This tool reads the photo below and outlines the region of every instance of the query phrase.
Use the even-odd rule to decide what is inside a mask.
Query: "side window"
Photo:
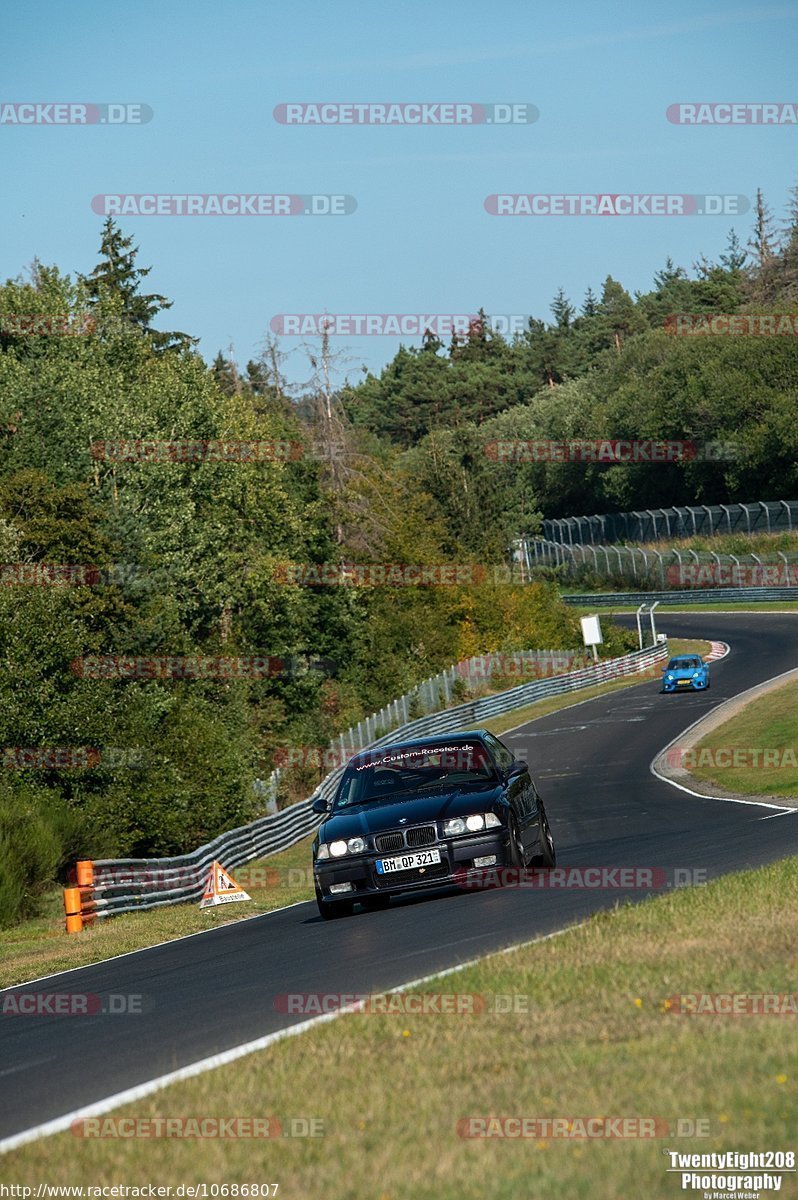
[[[496,738],[489,734],[485,736],[485,741],[496,763],[501,770],[506,770],[511,766],[514,760],[513,754]]]

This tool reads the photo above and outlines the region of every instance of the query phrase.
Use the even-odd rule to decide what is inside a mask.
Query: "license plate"
[[[402,856],[398,856],[375,861],[377,874],[386,874],[423,867],[441,862],[441,856],[438,848],[406,854]]]
[[[679,680],[678,682],[678,686],[691,686],[692,681],[690,680]]]

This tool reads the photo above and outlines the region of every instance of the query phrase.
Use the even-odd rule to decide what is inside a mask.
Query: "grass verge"
[[[241,919],[299,901],[314,899],[310,863],[310,837],[285,851],[232,872],[235,878],[251,896],[253,901],[200,912],[197,904],[177,905],[111,918],[70,936],[65,933],[61,890],[46,895],[41,916],[0,932],[0,988],[44,975],[97,962],[121,954]],[[617,680],[563,696],[549,698],[485,722],[486,727],[500,737],[502,732],[582,701],[641,682],[640,675]],[[677,639],[669,642],[672,653],[708,653],[709,642]]]
[[[795,797],[798,793],[798,684],[792,681],[752,701],[727,721],[712,730],[686,756],[684,763],[695,777],[736,793]]]
[[[798,936],[798,860],[791,859],[594,917],[557,938],[493,956],[424,988],[425,993],[472,994],[486,998],[487,1011],[456,1015],[350,1014],[218,1070],[171,1087],[115,1113],[113,1117],[277,1117],[289,1131],[292,1119],[320,1121],[324,1136],[239,1141],[77,1137],[68,1132],[9,1154],[3,1165],[9,1179],[70,1185],[136,1182],[280,1183],[278,1195],[295,1200],[439,1200],[514,1200],[522,1196],[576,1200],[667,1199],[680,1194],[679,1177],[666,1174],[665,1150],[693,1153],[794,1149],[798,1114],[798,1057],[794,1038],[797,1016],[683,1015],[669,1003],[671,996],[700,993],[791,993],[795,988]],[[468,1138],[457,1123],[472,1117],[580,1118],[615,1117],[656,1119],[656,1138],[592,1139],[556,1136]],[[354,919],[363,936],[380,936],[381,914]],[[511,1012],[492,1012],[497,997],[514,997]],[[705,1137],[684,1135],[697,1120]]]

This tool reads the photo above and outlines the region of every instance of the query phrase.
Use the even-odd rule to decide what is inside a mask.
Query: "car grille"
[[[382,852],[393,852],[407,847],[416,848],[433,844],[436,840],[436,830],[434,825],[412,827],[404,831],[398,831],[377,835],[374,840],[377,851]]]
[[[375,836],[375,843],[376,849],[381,852],[389,852],[404,849],[404,838],[402,832],[396,832]]]
[[[447,876],[449,869],[448,863],[443,862],[438,864],[433,864],[423,868],[416,868],[404,871],[394,872],[387,875],[375,874],[374,881],[377,888],[389,890],[399,885],[417,882],[431,881]]]
[[[406,842],[408,847],[419,847],[432,844],[436,839],[436,832],[435,827],[430,825],[411,828],[406,831]]]

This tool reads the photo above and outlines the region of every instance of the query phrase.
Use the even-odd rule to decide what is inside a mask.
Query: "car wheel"
[[[316,892],[316,900],[319,913],[324,920],[331,920],[351,916],[354,906],[354,901],[323,901],[320,893],[317,887]]]
[[[523,869],[525,862],[525,857],[519,829],[515,816],[513,814],[509,821],[509,833],[510,841],[508,851],[508,864],[511,868],[519,870]]]
[[[372,895],[367,897],[363,897],[359,902],[366,911],[380,911],[386,909],[390,903],[390,895]]]
[[[539,809],[539,819],[540,841],[542,852],[533,858],[531,865],[550,869],[556,867],[556,852],[545,808],[540,804]]]

